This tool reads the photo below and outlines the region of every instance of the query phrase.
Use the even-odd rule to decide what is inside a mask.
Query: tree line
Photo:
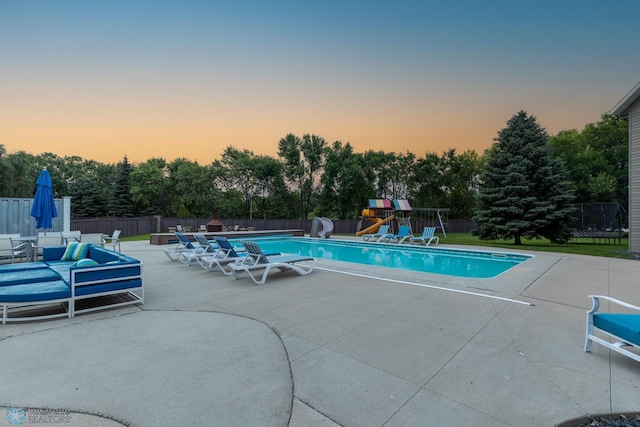
[[[335,219],[352,219],[358,217],[370,198],[408,199],[412,206],[450,208],[450,218],[468,219],[473,217],[488,160],[497,143],[481,155],[472,150],[461,152],[451,149],[439,154],[426,150],[422,157],[411,152],[399,153],[369,150],[363,153],[355,152],[351,144],[338,141],[329,144],[322,136],[288,134],[279,140],[277,156],[258,155],[250,150],[227,146],[220,157],[206,166],[182,157],[171,161],[155,157],[140,163],[131,163],[125,155],[119,163],[107,164],[74,156],[59,156],[52,153],[32,154],[22,151],[8,153],[0,143],[0,197],[34,197],[36,179],[43,166],[51,173],[55,197],[71,196],[73,217],[98,217],[105,216],[128,217],[157,215],[174,217],[210,217],[217,213],[220,217],[273,218],[306,218],[324,216]],[[566,130],[544,138],[550,155],[566,173],[567,180],[575,195],[574,202],[619,202],[626,208],[628,201],[628,126],[626,121],[604,114],[599,122],[586,125],[583,130]]]

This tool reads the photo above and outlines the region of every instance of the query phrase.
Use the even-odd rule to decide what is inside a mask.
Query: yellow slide
[[[361,236],[365,234],[372,234],[376,232],[379,228],[380,226],[389,222],[395,218],[395,215],[391,215],[383,219],[377,218],[371,218],[372,221],[377,221],[372,225],[360,231],[356,232],[356,236]]]

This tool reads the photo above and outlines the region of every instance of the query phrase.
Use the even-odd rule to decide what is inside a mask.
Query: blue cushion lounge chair
[[[241,262],[228,264],[237,280],[248,276],[258,285],[264,284],[271,269],[276,268],[283,271],[293,270],[300,275],[306,275],[312,273],[317,261],[315,258],[307,256],[291,255],[267,256],[254,241],[243,241],[242,243],[248,253]],[[253,273],[262,270],[262,275],[258,277]],[[305,262],[305,264],[297,264],[301,262]]]
[[[184,263],[189,265],[193,265],[199,263],[199,259],[205,256],[211,255],[218,251],[219,249],[217,245],[213,245],[206,237],[203,233],[197,233],[193,235],[199,245],[194,245],[194,249],[191,251],[181,251],[178,255],[178,260]]]
[[[401,243],[412,236],[411,227],[408,225],[403,225],[399,227],[398,234],[389,233],[379,237],[377,241],[383,241],[387,242],[396,241],[397,243]]]
[[[234,262],[238,261],[241,257],[246,256],[246,253],[239,253],[240,251],[233,247],[227,239],[216,235],[214,238],[217,244],[217,249],[214,253],[208,254],[198,259],[199,264],[205,269],[212,271],[218,270],[227,275],[232,275],[233,273],[231,269],[225,267]]]
[[[408,239],[411,244],[417,243],[415,244],[424,244],[428,247],[434,241],[436,245],[439,244],[439,237],[435,235],[436,227],[424,227],[423,232],[421,236],[413,236]]]
[[[390,226],[387,224],[383,224],[385,225],[381,225],[376,233],[365,234],[362,236],[365,241],[373,240],[377,240],[382,236],[388,234]]]
[[[189,239],[181,232],[174,232],[179,241],[176,247],[172,248],[168,248],[164,249],[165,254],[168,256],[171,261],[178,261],[180,253],[185,252],[190,252],[196,249],[195,247]]]
[[[600,300],[608,301],[624,308],[640,312],[640,307],[635,306],[610,297],[598,295],[590,295],[593,306],[587,313],[586,325],[585,352],[591,352],[592,342],[595,342],[632,359],[640,362],[640,354],[628,350],[626,347],[634,347],[640,350],[640,313],[598,313],[600,306]],[[607,336],[605,340],[595,334],[596,331]],[[614,338],[615,342],[609,342],[609,337]]]
[[[241,249],[235,248],[226,238],[219,236],[214,237],[217,244],[218,249],[215,253],[201,257],[198,261],[203,268],[212,271],[220,271],[226,275],[233,275],[233,270],[229,267],[229,264],[243,262],[244,264],[248,264],[254,261],[254,258],[246,259],[247,254],[245,248]],[[266,256],[276,256],[281,255],[281,253],[267,253]]]

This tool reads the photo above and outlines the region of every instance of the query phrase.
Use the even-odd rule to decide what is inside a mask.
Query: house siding
[[[640,99],[631,105],[629,109],[629,201],[629,227],[630,231],[629,238],[629,251],[636,253],[640,253]]]

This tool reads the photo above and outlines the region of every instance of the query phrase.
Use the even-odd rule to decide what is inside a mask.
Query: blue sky
[[[46,151],[115,163],[125,155],[135,162],[154,157],[186,157],[207,165],[228,145],[275,157],[278,141],[288,133],[321,135],[330,143],[336,140],[352,143],[356,150],[411,151],[418,155],[450,149],[484,151],[509,118],[522,109],[534,115],[551,134],[597,121],[640,80],[640,58],[638,54],[640,2],[636,1],[439,2],[431,1],[97,1],[5,0],[0,3],[0,140],[9,152],[23,150],[36,154]]]

